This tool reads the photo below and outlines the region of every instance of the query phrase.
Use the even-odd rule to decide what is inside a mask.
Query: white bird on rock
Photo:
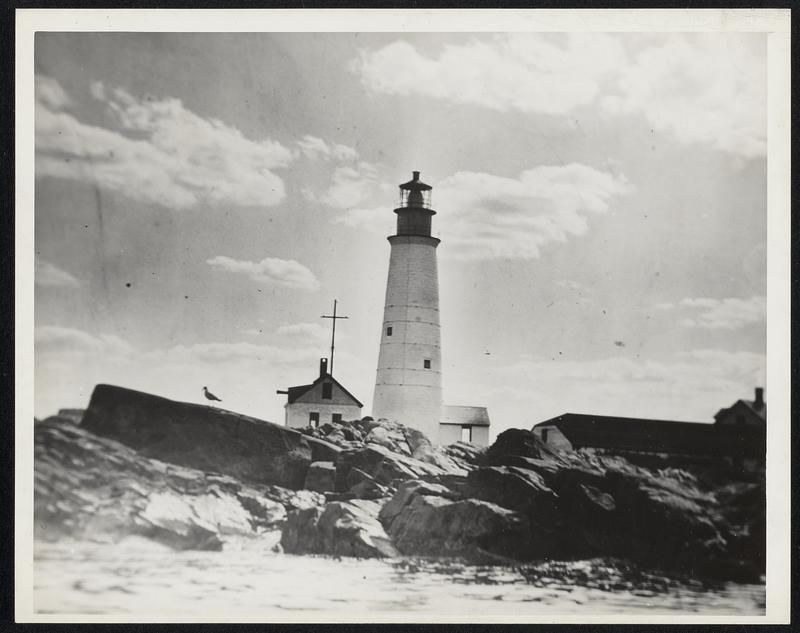
[[[207,399],[213,401],[217,401],[221,402],[222,400],[209,391],[208,390],[206,386],[204,386],[203,389],[204,394],[206,398]]]

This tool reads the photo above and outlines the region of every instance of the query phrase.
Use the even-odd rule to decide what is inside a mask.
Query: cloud
[[[40,103],[47,107],[55,109],[63,109],[71,104],[71,100],[58,82],[50,77],[35,75],[35,97],[37,104]]]
[[[679,303],[680,306],[695,308],[714,308],[720,304],[720,300],[708,298],[684,298]]]
[[[508,111],[565,116],[584,106],[623,119],[633,114],[643,116],[655,130],[666,132],[682,143],[702,143],[716,149],[750,158],[766,155],[766,37],[762,34],[732,33],[651,36],[644,45],[639,37],[586,33],[558,34],[514,33],[473,39],[462,44],[444,46],[437,55],[427,54],[403,39],[378,49],[362,51],[352,67],[368,90],[378,93],[433,98],[455,103],[475,105],[503,112]]]
[[[447,248],[441,252],[462,260],[502,258],[516,258],[531,259],[539,257],[542,247],[567,240],[569,236],[584,234],[588,229],[588,217],[592,214],[602,214],[609,211],[613,197],[629,194],[633,189],[623,176],[613,175],[575,162],[564,166],[540,166],[524,171],[516,179],[478,172],[458,172],[437,183],[434,189],[434,205],[447,210],[447,223],[440,231]],[[393,218],[385,207],[362,207],[356,206],[370,199],[377,190],[379,181],[376,175],[346,168],[335,183],[327,199],[329,205],[347,210],[334,221],[383,233]],[[352,209],[346,206],[346,200],[354,200]]]
[[[662,360],[642,359],[620,356],[581,361],[528,359],[500,368],[497,377],[502,379],[502,387],[496,387],[490,397],[497,408],[517,411],[526,406],[532,413],[531,424],[565,412],[710,421],[717,410],[751,393],[754,386],[764,384],[766,360],[765,354],[715,349],[698,349],[675,354]]]
[[[98,81],[93,81],[90,85],[90,94],[96,99],[101,101],[105,101],[107,99],[106,94],[105,87],[103,83]]]
[[[277,330],[277,336],[283,339],[297,342],[310,341],[316,343],[330,341],[330,330],[317,323],[297,323],[288,325],[280,326]]]
[[[257,262],[237,260],[224,256],[216,256],[206,261],[215,269],[227,272],[245,275],[252,280],[258,283],[277,285],[296,289],[313,291],[319,288],[319,282],[313,272],[295,260],[287,260],[269,257]]]
[[[108,334],[93,335],[78,329],[56,326],[42,326],[34,329],[34,345],[37,356],[42,355],[106,355],[111,357],[128,355],[134,351],[131,345],[117,336]]]
[[[64,109],[70,102],[62,87],[54,79],[38,76],[35,119],[36,174],[84,181],[140,201],[181,209],[204,203],[219,205],[268,206],[280,203],[285,198],[284,183],[274,170],[285,167],[292,161],[292,151],[272,140],[255,141],[244,137],[240,131],[216,119],[205,119],[185,108],[180,100],[172,98],[154,98],[138,99],[121,89],[108,90],[100,82],[93,83],[90,90],[92,96],[105,104],[116,130],[85,124]]]
[[[354,148],[341,144],[328,144],[322,139],[310,135],[306,135],[295,143],[299,146],[302,155],[311,160],[324,159],[333,159],[341,161],[352,161],[358,159],[358,153]]]
[[[608,35],[571,33],[563,35],[533,34],[507,34],[472,40],[463,44],[444,46],[438,56],[427,56],[405,40],[400,40],[373,51],[363,51],[352,67],[368,89],[379,93],[437,98],[464,104],[472,104],[500,111],[514,110],[550,114],[560,114],[593,102],[603,78],[615,74],[625,60],[624,50],[617,40]]]
[[[558,361],[534,360],[522,361],[513,367],[513,371],[526,372],[530,375],[546,375],[548,381],[577,382],[605,382],[628,384],[653,382],[668,385],[678,383],[692,382],[692,389],[707,388],[711,383],[732,378],[738,379],[761,369],[764,364],[764,355],[748,352],[729,352],[722,350],[708,350],[704,349],[677,353],[673,358],[665,361],[643,360],[626,357],[612,357],[586,361]],[[708,378],[701,377],[710,371]]]
[[[766,38],[762,35],[726,33],[713,35],[670,35],[663,43],[649,47],[636,55],[633,62],[620,69],[618,93],[604,97],[601,102],[604,111],[622,116],[633,113],[643,115],[656,130],[670,132],[681,142],[707,144],[717,149],[750,158],[766,156]]]
[[[35,285],[46,287],[77,287],[81,285],[77,279],[67,272],[37,257],[35,259],[35,272],[34,279]]]
[[[338,209],[355,209],[369,200],[380,190],[381,183],[378,177],[378,171],[376,166],[365,162],[361,162],[356,166],[341,166],[335,169],[331,178],[331,184],[318,199],[323,203]]]
[[[762,296],[754,296],[748,299],[732,298],[719,299],[705,298],[686,298],[680,301],[679,305],[686,308],[703,310],[693,316],[682,319],[680,323],[683,327],[717,330],[735,330],[748,325],[765,322],[766,316],[766,298]]]
[[[285,365],[290,364],[309,364],[313,367],[313,362],[318,356],[317,350],[310,347],[293,347],[289,348],[266,344],[256,344],[245,342],[237,342],[225,343],[213,342],[186,346],[180,345],[164,350],[150,352],[144,356],[148,360],[173,364],[191,364],[198,363],[214,365],[221,364],[264,363]]]

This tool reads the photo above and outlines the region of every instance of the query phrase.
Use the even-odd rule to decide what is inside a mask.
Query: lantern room
[[[397,216],[397,235],[408,235],[431,236],[431,218],[436,213],[431,207],[432,187],[419,180],[420,171],[412,171],[412,180],[399,185],[399,205],[395,212]]]

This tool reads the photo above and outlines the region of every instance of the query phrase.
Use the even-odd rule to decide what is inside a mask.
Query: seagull
[[[204,386],[203,389],[204,394],[207,399],[213,401],[217,401],[221,402],[222,400],[213,394],[214,393],[209,392],[206,386]]]

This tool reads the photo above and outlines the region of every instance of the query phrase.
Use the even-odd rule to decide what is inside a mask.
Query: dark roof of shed
[[[340,383],[328,373],[325,373],[317,378],[314,382],[310,384],[291,387],[287,389],[288,393],[287,404],[291,404],[318,384],[328,379],[335,384],[360,407],[364,407],[362,403]]]
[[[443,412],[442,424],[482,426],[489,426],[490,422],[487,407],[455,405],[444,405]]]
[[[537,424],[533,427],[556,426],[575,448],[585,447],[637,451],[646,451],[670,453],[699,453],[714,452],[716,439],[714,425],[706,423],[620,417],[567,413]]]

